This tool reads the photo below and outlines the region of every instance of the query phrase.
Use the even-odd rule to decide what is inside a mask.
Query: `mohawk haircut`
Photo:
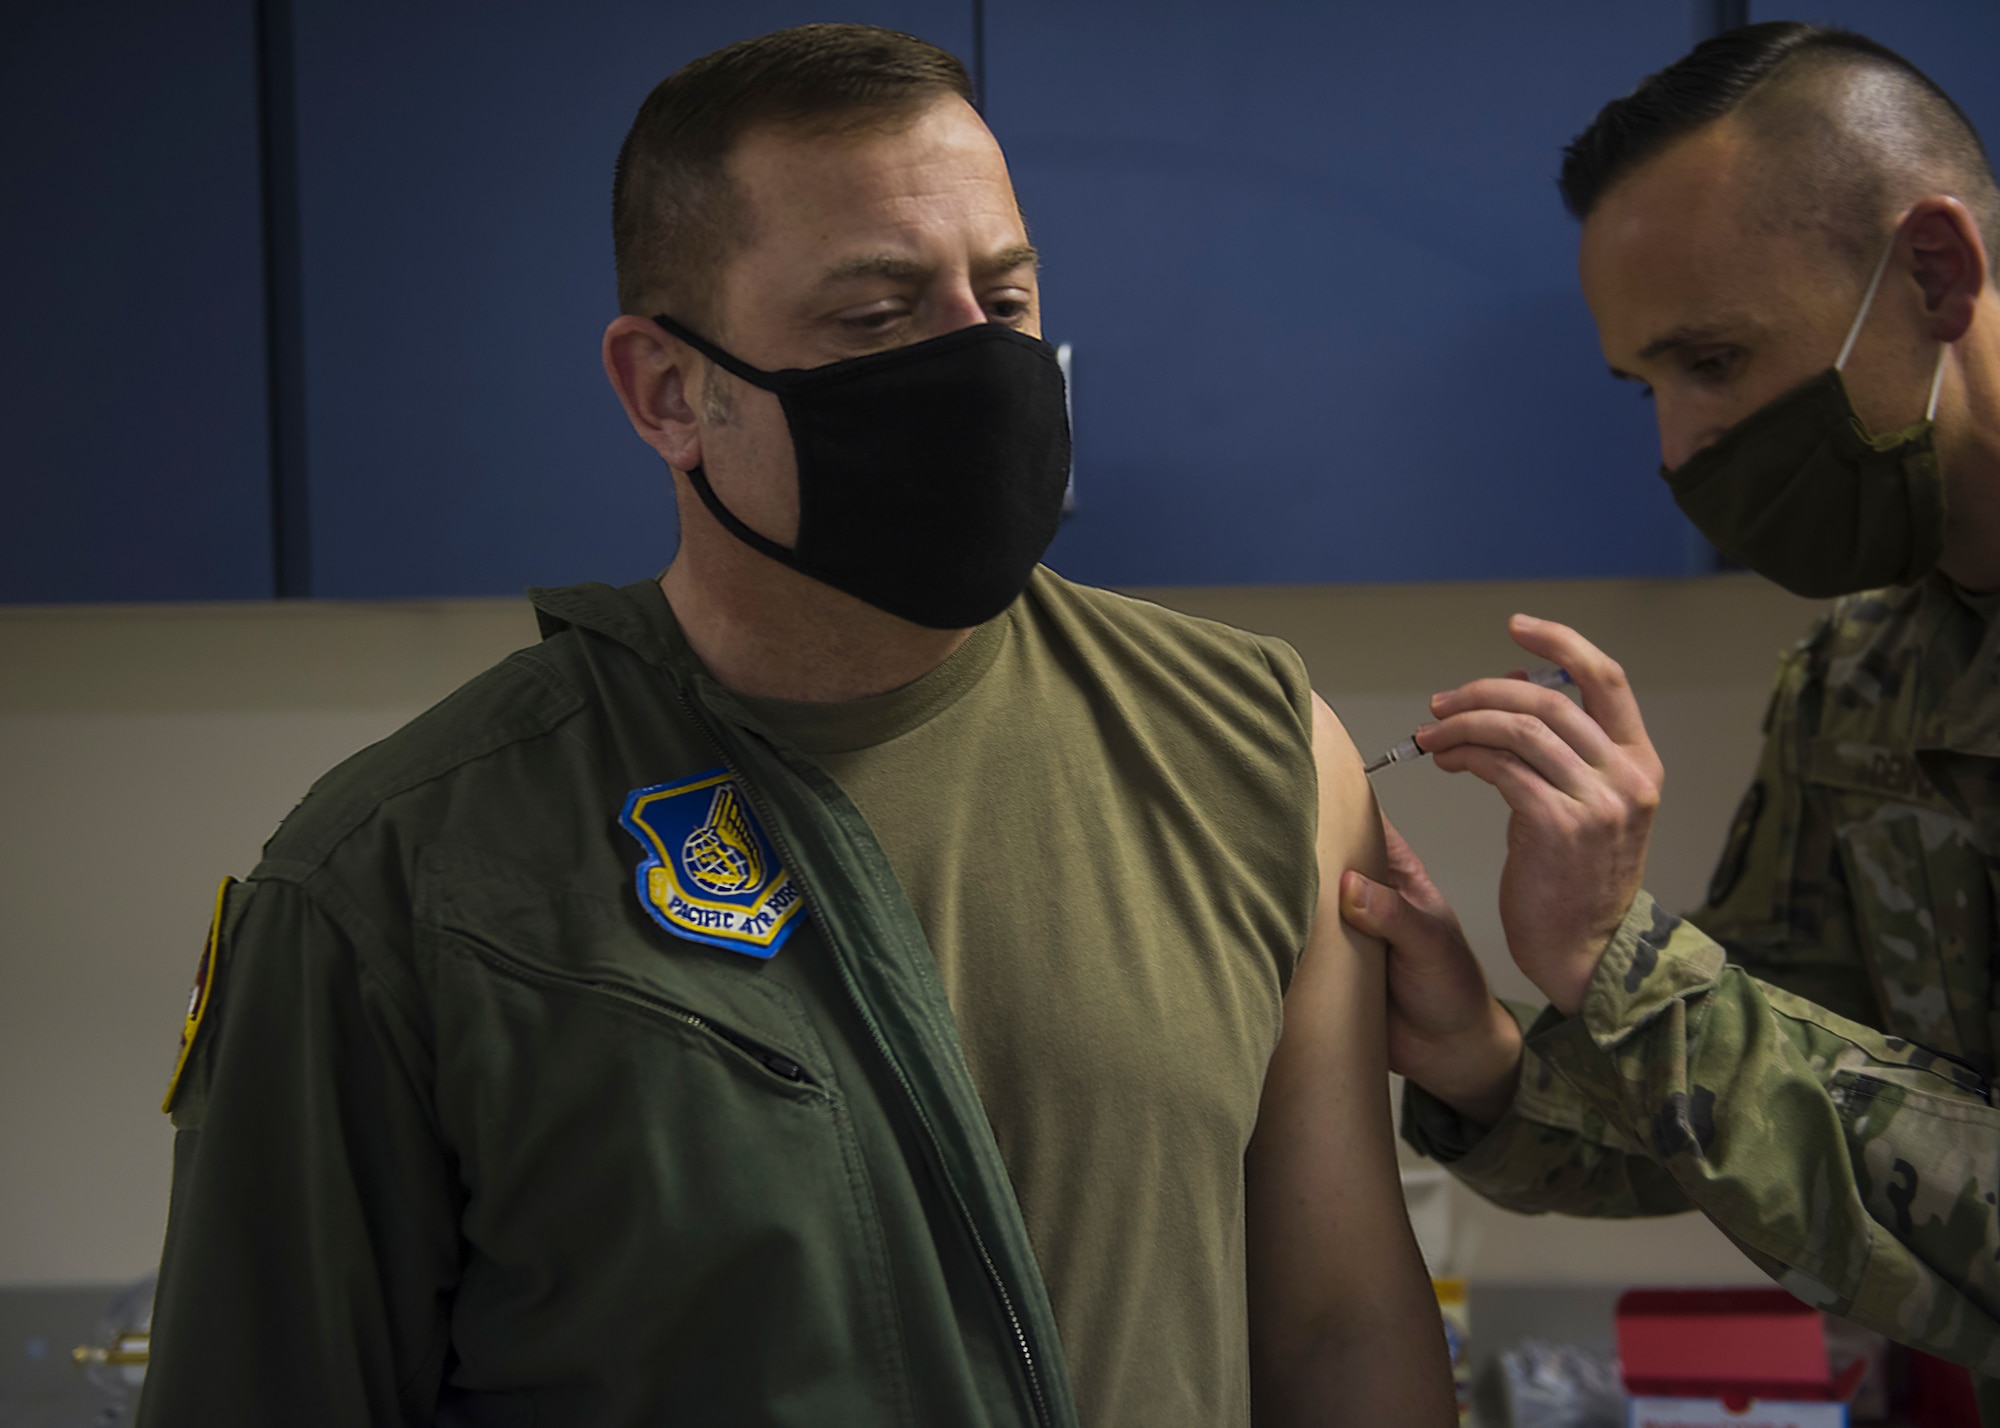
[[[1897,209],[1929,193],[1946,193],[1965,202],[1991,255],[2000,239],[2000,196],[1986,150],[1971,122],[1943,90],[1917,67],[1885,46],[1849,30],[1785,21],[1749,25],[1712,38],[1605,107],[1565,151],[1558,185],[1566,207],[1579,220],[1587,218],[1614,186],[1676,141],[1725,118],[1742,124],[1762,150],[1766,220],[1816,229],[1849,264],[1872,264]]]

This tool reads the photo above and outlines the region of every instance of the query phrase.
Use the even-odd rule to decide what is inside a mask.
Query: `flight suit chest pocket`
[[[538,991],[550,1001],[579,998],[597,1010],[745,1062],[791,1087],[824,1091],[832,1079],[824,1049],[797,996],[783,982],[781,969],[664,934],[635,909],[630,898],[550,886],[519,870],[465,850],[434,847],[421,856],[417,902],[422,932],[431,940],[433,976],[449,976],[452,962],[475,964],[487,973]]]
[[[672,1400],[676,1382],[727,1395],[704,1375],[723,1363],[743,1382],[785,1382],[813,1362],[881,1363],[893,1340],[892,1308],[871,1191],[843,1090],[799,994],[769,977],[770,963],[736,966],[724,950],[675,943],[616,899],[541,885],[516,873],[500,876],[459,855],[437,854],[420,871],[419,940],[433,995],[439,1123],[460,1167],[467,1262],[453,1317],[460,1388],[489,1392],[589,1375],[593,1365],[616,1361]],[[753,1343],[807,1345],[803,1358],[746,1365],[743,1327],[758,1323]]]

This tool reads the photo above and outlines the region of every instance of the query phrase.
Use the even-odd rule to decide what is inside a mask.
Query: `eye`
[[[1017,289],[1009,289],[986,298],[985,306],[991,320],[1002,323],[1015,324],[1024,320],[1033,308],[1032,296]]]
[[[849,331],[862,334],[871,334],[886,331],[906,315],[898,309],[878,309],[840,318],[841,325]]]
[[[1688,375],[1701,382],[1709,384],[1720,384],[1732,375],[1741,355],[1740,349],[1730,348],[1718,348],[1704,351],[1690,359],[1685,366]]]

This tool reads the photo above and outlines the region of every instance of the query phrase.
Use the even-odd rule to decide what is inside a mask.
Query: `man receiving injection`
[[[1498,1004],[1421,862],[1393,837],[1391,886],[1349,873],[1341,889],[1347,919],[1390,944],[1390,1064],[1408,1078],[1403,1134],[1488,1198],[1514,1209],[1616,1217],[1701,1209],[1763,1268],[1804,1300],[1975,1370],[1985,1424],[2000,1426],[2000,1113],[1990,1101],[1996,1049],[1995,901],[2000,879],[2000,315],[1988,264],[2000,236],[2000,193],[1978,138],[1951,100],[1903,59],[1852,33],[1777,22],[1721,35],[1608,107],[1567,152],[1561,188],[1581,227],[1580,275],[1613,375],[1645,384],[1656,406],[1666,478],[1689,517],[1726,553],[1802,595],[1844,597],[1781,666],[1761,760],[1703,907],[1683,921],[1641,890],[1663,772],[1621,669],[1569,628],[1517,615],[1515,642],[1572,675],[1582,703],[1523,679],[1481,680],[1437,696],[1416,743],[1443,768],[1492,783],[1512,809],[1500,909],[1510,954],[1552,1004],[1538,1016]]]

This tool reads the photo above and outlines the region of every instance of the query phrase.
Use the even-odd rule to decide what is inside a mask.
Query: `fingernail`
[[[1351,906],[1358,910],[1366,911],[1369,903],[1369,880],[1357,873],[1350,871],[1343,874],[1341,887],[1343,895]]]
[[[1455,691],[1446,691],[1434,694],[1430,699],[1429,706],[1434,714],[1441,716],[1449,712],[1456,699]]]
[[[1518,625],[1537,625],[1543,622],[1535,617],[1522,613],[1517,613],[1511,617],[1513,622]]]
[[[1413,736],[1421,749],[1423,746],[1423,736],[1433,732],[1439,727],[1436,723],[1426,723],[1421,725],[1415,730]]]

